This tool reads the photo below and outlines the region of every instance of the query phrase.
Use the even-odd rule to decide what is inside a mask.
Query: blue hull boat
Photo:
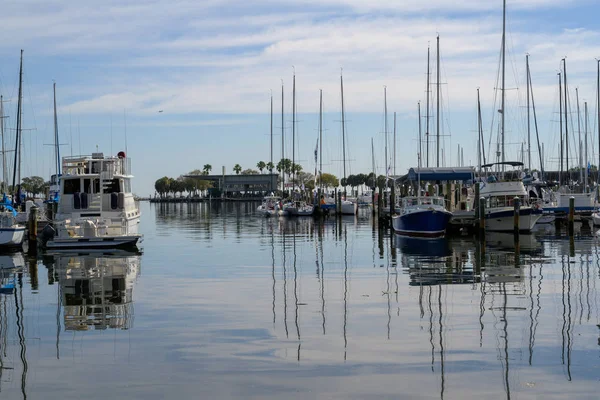
[[[418,237],[440,237],[445,235],[446,229],[452,215],[451,213],[445,210],[433,209],[421,209],[408,212],[401,215],[396,215],[392,217],[392,223],[394,231],[399,234],[404,235]]]

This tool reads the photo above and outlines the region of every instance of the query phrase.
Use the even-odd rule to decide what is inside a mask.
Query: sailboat
[[[452,213],[445,208],[444,198],[440,196],[421,196],[420,168],[421,166],[421,153],[418,149],[418,187],[417,196],[409,196],[403,197],[398,214],[392,215],[392,227],[396,233],[407,236],[436,238],[444,236],[449,222],[452,217]],[[421,137],[419,128],[419,142]]]
[[[344,182],[346,179],[346,157],[345,134],[345,119],[344,100],[343,79],[343,75],[340,75],[341,91],[341,110],[342,138],[342,146],[343,166],[343,170]],[[358,204],[349,200],[344,197],[342,200],[341,203],[341,209],[339,210],[342,215],[355,215],[357,212]],[[344,187],[344,195],[345,197],[346,192]]]
[[[597,62],[597,113],[598,117],[600,117],[600,101],[598,101],[600,98],[600,58]],[[593,225],[600,225],[600,214],[598,211],[592,214]],[[597,193],[600,189],[600,179],[598,179],[596,184],[598,185]],[[600,178],[600,154],[599,158],[598,177]],[[600,124],[598,124],[598,137],[600,140]],[[597,194],[596,201],[599,202],[600,200],[600,196]],[[600,147],[600,141],[598,145]],[[587,123],[587,116],[586,121]]]
[[[312,216],[314,211],[314,207],[304,201],[301,201],[295,198],[296,194],[295,190],[296,178],[296,173],[294,169],[293,173],[292,184],[292,192],[289,200],[283,204],[282,208],[279,212],[281,216]],[[294,71],[293,80],[292,115],[292,169],[295,165],[295,145],[296,137],[295,139],[296,125],[296,94],[295,73]]]
[[[581,186],[581,181],[577,186],[572,184],[571,175],[569,171],[569,140],[568,129],[569,103],[567,81],[567,73],[566,58],[562,58],[563,68],[562,81],[564,84],[564,98],[560,108],[564,107],[565,128],[564,135],[564,147],[566,151],[566,161],[567,179],[565,183],[561,178],[562,184],[556,194],[556,204],[555,213],[564,214],[568,213],[570,198],[574,198],[575,214],[582,216],[590,216],[594,210],[594,196],[586,190],[588,189]],[[559,76],[559,93],[560,91],[560,74]],[[561,124],[561,141],[562,139],[562,122]],[[562,114],[563,110],[561,109],[558,114]],[[561,160],[562,158],[562,149],[561,151]]]
[[[480,195],[486,199],[485,218],[485,228],[489,231],[512,231],[514,227],[514,210],[513,199],[518,196],[522,205],[519,210],[520,220],[520,230],[528,233],[542,216],[542,210],[537,207],[530,207],[529,202],[529,197],[519,173],[504,173],[505,167],[521,168],[525,165],[521,162],[505,161],[504,141],[505,137],[505,74],[506,32],[506,0],[503,0],[503,31],[502,35],[501,102],[500,117],[501,123],[500,127],[501,141],[501,161],[484,165],[481,167],[488,170],[496,166],[502,179],[498,179],[494,174],[488,176],[480,191]]]
[[[0,206],[0,248],[20,247],[24,238],[25,226],[16,222],[17,212],[13,203],[9,197],[4,192]],[[20,156],[20,149],[19,149],[21,129],[22,91],[23,61],[23,50],[21,50],[19,77],[19,82],[17,114],[17,121],[16,140],[13,176],[13,188],[17,188],[15,196],[17,200],[16,204],[18,205],[20,200],[20,185],[15,186],[16,175],[17,171],[17,161]],[[4,147],[4,120],[2,102],[0,98],[0,122],[2,137],[3,149]],[[3,161],[4,170],[4,180],[6,183],[6,162]],[[3,150],[3,159],[7,156]]]

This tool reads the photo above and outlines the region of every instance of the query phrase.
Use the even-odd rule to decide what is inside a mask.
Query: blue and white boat
[[[427,197],[403,197],[399,214],[392,216],[392,225],[395,232],[402,235],[418,237],[441,237],[445,235],[446,228],[453,214],[444,207],[444,198],[437,196]]]

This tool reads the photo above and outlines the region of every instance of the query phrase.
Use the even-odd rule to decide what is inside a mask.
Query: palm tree
[[[272,173],[274,168],[275,168],[274,164],[272,162],[268,162],[266,165],[266,167],[269,171],[270,172]]]
[[[260,171],[262,175],[263,170],[266,166],[266,163],[263,161],[259,161],[257,164],[257,167]]]
[[[242,167],[238,164],[234,164],[236,165],[233,167],[234,172],[237,174],[238,174],[242,171]]]
[[[212,170],[212,166],[209,164],[205,164],[203,168],[204,174],[208,175],[211,170]]]

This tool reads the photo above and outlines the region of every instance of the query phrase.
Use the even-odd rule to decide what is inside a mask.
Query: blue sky
[[[325,108],[324,170],[341,176],[341,146],[339,74],[343,67],[347,118],[349,173],[368,172],[371,168],[371,137],[374,141],[378,172],[384,173],[383,87],[387,85],[390,132],[393,125],[393,112],[397,112],[397,174],[417,164],[417,101],[425,102],[427,45],[431,44],[434,61],[436,33],[441,34],[442,126],[445,165],[457,165],[457,145],[464,147],[465,164],[476,163],[476,88],[481,90],[486,147],[496,142],[492,120],[499,106],[493,104],[501,39],[502,1],[467,0],[391,1],[377,0],[261,0],[245,2],[239,0],[70,2],[25,0],[3,2],[0,51],[0,92],[12,101],[5,104],[8,127],[14,128],[19,49],[25,49],[24,128],[35,129],[24,133],[24,174],[48,177],[51,171],[52,113],[52,81],[56,80],[62,154],[88,154],[96,149],[113,154],[125,148],[125,113],[128,153],[133,159],[136,192],[142,195],[153,193],[153,182],[162,175],[177,176],[209,163],[216,172],[224,165],[229,172],[236,162],[246,169],[269,159],[269,105],[271,89],[274,95],[275,120],[274,159],[280,158],[281,79],[285,86],[285,133],[291,140],[291,97],[293,66],[296,70],[298,114],[296,157],[306,170],[314,170],[312,155],[316,141],[319,89],[323,89]],[[572,113],[575,117],[575,87],[579,87],[580,102],[587,101],[590,112],[590,131],[594,129],[596,58],[600,56],[600,33],[593,19],[600,11],[595,0],[509,0],[507,50],[507,159],[516,159],[526,137],[525,112],[524,57],[529,52],[541,138],[544,143],[548,169],[555,168],[558,138],[557,109],[558,96],[556,75],[561,59],[567,56]],[[598,150],[589,150],[590,158],[597,159]],[[286,142],[286,153],[291,154],[291,141]],[[435,118],[430,133],[435,134]],[[589,146],[599,146],[590,139]],[[535,155],[533,168],[539,164]]]

